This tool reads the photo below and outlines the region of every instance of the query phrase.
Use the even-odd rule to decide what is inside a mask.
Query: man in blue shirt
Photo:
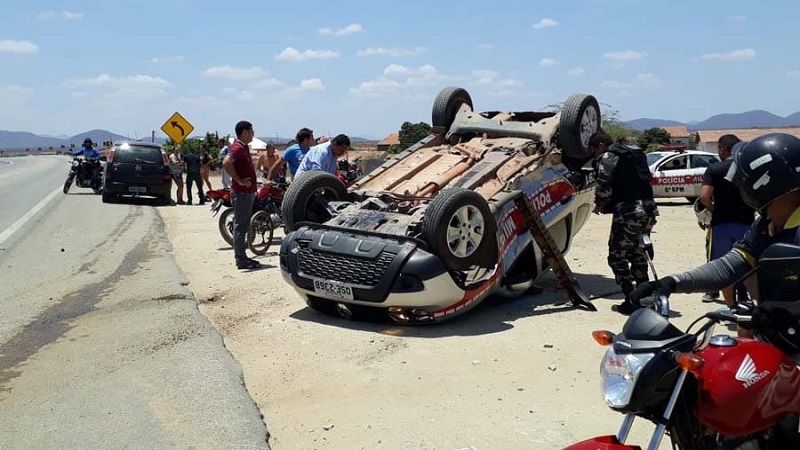
[[[290,173],[294,178],[300,164],[304,157],[308,152],[311,146],[315,144],[313,133],[313,131],[307,128],[302,128],[297,132],[296,137],[297,143],[287,148],[282,157],[283,161],[279,161],[272,166],[277,169],[282,164],[287,164]],[[269,173],[268,177],[268,178],[273,174]]]
[[[310,149],[303,159],[294,177],[298,178],[304,173],[314,171],[323,171],[335,175],[337,168],[337,159],[345,155],[350,146],[350,140],[348,136],[341,134],[330,141],[315,146]]]
[[[92,172],[91,173],[92,188],[96,190],[100,188],[101,179],[100,174],[100,167],[99,160],[100,154],[93,146],[93,142],[88,136],[83,143],[83,147],[76,152],[72,153],[73,157],[83,156],[87,164],[90,164]]]

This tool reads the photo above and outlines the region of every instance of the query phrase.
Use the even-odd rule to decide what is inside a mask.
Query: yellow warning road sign
[[[180,113],[176,112],[162,125],[161,130],[177,143],[181,143],[183,141],[190,135],[194,128]]]

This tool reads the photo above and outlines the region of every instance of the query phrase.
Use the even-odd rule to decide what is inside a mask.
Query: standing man
[[[224,161],[225,156],[227,156],[229,152],[229,147],[227,144],[227,140],[221,137],[218,141],[218,145],[219,153],[218,155],[220,164],[222,165]],[[227,172],[223,167],[221,174],[223,189],[231,189],[231,181],[230,176]]]
[[[200,157],[195,153],[188,153],[184,155],[184,160],[186,172],[186,182],[187,204],[192,206],[192,184],[194,183],[197,188],[200,206],[201,205],[205,204],[205,196],[203,192],[201,172],[202,164]]]
[[[257,163],[257,169],[264,177],[266,182],[272,182],[282,177],[284,171],[279,168],[274,169],[272,168],[279,164],[282,158],[276,153],[274,144],[268,142],[264,152],[259,154],[259,157]]]
[[[184,162],[181,153],[180,145],[175,145],[173,152],[169,157],[169,168],[173,181],[176,183],[177,205],[184,205],[183,194],[183,190],[184,186],[183,179]]]
[[[315,146],[316,142],[313,135],[313,131],[307,128],[302,128],[297,132],[296,137],[297,143],[287,148],[284,153],[282,158],[293,178],[294,178],[301,162],[309,150],[311,146]]]
[[[323,171],[335,175],[337,170],[337,161],[339,157],[344,156],[350,147],[350,140],[348,136],[341,134],[330,141],[319,144],[311,148],[303,159],[295,174],[295,178],[299,177],[304,173],[312,171]]]
[[[234,209],[234,225],[233,236],[236,267],[241,270],[259,268],[261,263],[246,256],[246,235],[249,227],[256,190],[256,175],[249,147],[254,135],[252,124],[246,121],[240,121],[235,125],[236,140],[231,146],[223,161],[224,170],[229,174],[232,180],[231,190]]]
[[[729,252],[737,241],[741,240],[749,229],[754,220],[754,210],[744,202],[737,187],[725,178],[733,162],[733,150],[740,145],[740,140],[736,135],[726,134],[718,139],[718,151],[721,161],[713,164],[708,167],[704,175],[699,200],[711,213],[711,233],[709,255],[709,261],[720,258]],[[727,306],[733,306],[737,300],[741,302],[747,301],[747,291],[740,282],[735,288],[729,287],[722,290],[723,298]],[[702,300],[707,301],[705,295]]]
[[[627,316],[637,308],[631,301],[630,295],[634,288],[634,282],[638,285],[648,281],[648,265],[645,253],[639,244],[639,237],[644,234],[649,234],[655,224],[658,213],[650,183],[651,175],[644,152],[638,147],[621,144],[613,144],[613,140],[601,129],[590,140],[590,147],[598,154],[603,155],[599,162],[597,187],[595,197],[595,213],[613,214],[609,243],[608,263],[625,297],[625,301],[612,309]]]

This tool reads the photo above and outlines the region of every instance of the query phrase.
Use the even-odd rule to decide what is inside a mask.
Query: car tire
[[[273,237],[274,229],[270,212],[266,210],[260,210],[254,214],[251,218],[250,224],[248,229],[247,238],[248,247],[253,254],[260,256],[266,255],[271,245]]]
[[[297,224],[301,222],[307,222],[322,223],[330,219],[330,215],[325,209],[325,205],[331,201],[341,201],[345,199],[347,192],[344,184],[334,175],[324,172],[315,171],[304,173],[291,183],[285,193],[281,207],[281,214],[287,232],[294,231]]]
[[[589,140],[601,127],[601,116],[599,104],[594,96],[583,94],[574,94],[568,98],[562,107],[558,131],[560,145],[565,156],[575,159],[586,159],[594,155],[589,146]]]
[[[472,109],[473,103],[469,94],[465,89],[456,87],[448,87],[441,90],[435,99],[432,109],[432,126],[437,127],[443,127],[447,132],[452,124],[458,111],[462,104],[468,104]]]
[[[113,203],[114,197],[113,195],[109,194],[104,191],[101,195],[102,203]]]
[[[234,212],[234,208],[230,207],[221,213],[218,222],[218,228],[221,235],[225,242],[232,246],[233,246],[233,236],[231,227],[232,227],[233,216]],[[230,220],[230,224],[228,223]]]
[[[449,188],[441,191],[436,195],[429,205],[422,222],[422,233],[431,250],[440,257],[446,267],[457,270],[467,270],[474,266],[491,267],[496,264],[498,252],[496,240],[496,227],[495,220],[485,199],[474,191],[462,188]]]

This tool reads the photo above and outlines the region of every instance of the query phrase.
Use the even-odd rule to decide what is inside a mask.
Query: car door
[[[671,157],[667,158],[658,164],[654,173],[652,183],[655,197],[686,197],[686,178],[690,174],[687,154],[679,154]]]
[[[686,197],[699,197],[702,186],[702,179],[709,165],[710,165],[719,161],[718,157],[714,155],[698,154],[689,155],[690,176],[691,178],[690,182],[686,184]]]

